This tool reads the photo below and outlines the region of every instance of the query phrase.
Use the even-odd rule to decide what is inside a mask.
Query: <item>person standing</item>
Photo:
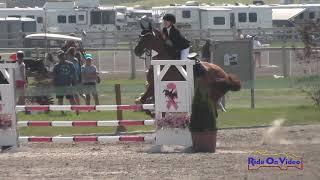
[[[78,60],[75,56],[76,51],[75,47],[70,47],[67,51],[67,60],[71,62],[74,65],[75,69],[75,73],[76,73],[75,77],[75,81],[73,85],[73,89],[74,93],[73,93],[76,104],[79,105],[80,103],[80,99],[78,93],[79,95],[79,86],[81,82],[81,66]]]
[[[164,40],[168,51],[171,56],[176,59],[186,60],[188,59],[187,57],[189,54],[190,41],[187,40],[174,25],[176,23],[176,19],[174,15],[172,14],[166,14],[163,18],[164,27],[162,31]]]
[[[27,84],[26,69],[25,65],[23,61],[24,61],[24,52],[22,51],[17,51],[16,56],[18,65],[17,69],[14,70],[15,74],[16,92],[18,97],[18,101],[17,104],[20,105],[24,105],[25,103],[25,88]]]
[[[99,101],[98,94],[96,88],[96,83],[99,82],[98,74],[96,66],[92,64],[92,60],[93,58],[91,54],[86,54],[85,57],[85,64],[82,66],[81,71],[82,79],[82,83],[84,87],[84,90],[86,98],[86,105],[90,105],[90,101],[91,97],[90,96],[92,95],[94,99],[95,103],[95,105],[99,105]]]
[[[58,103],[59,105],[63,105],[63,99],[65,95],[67,99],[68,99],[71,105],[75,105],[76,103],[74,99],[73,93],[72,90],[72,85],[75,84],[76,78],[75,68],[73,64],[70,62],[66,60],[66,57],[64,51],[60,50],[59,49],[58,54],[59,63],[54,66],[53,73],[54,79],[53,81],[56,88],[56,94],[57,92],[56,98],[58,99]]]
[[[262,67],[261,62],[261,52],[259,50],[262,46],[262,45],[256,36],[253,37],[253,42],[254,56],[256,64],[258,63],[258,67],[260,68]]]
[[[241,29],[237,29],[236,41],[237,40],[244,40],[245,38],[245,37],[242,32]]]

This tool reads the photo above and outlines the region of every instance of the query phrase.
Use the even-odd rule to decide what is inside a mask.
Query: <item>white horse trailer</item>
[[[223,8],[206,7],[200,9],[201,16],[200,29],[230,29],[230,18],[231,9]]]
[[[30,18],[35,20],[36,22],[36,32],[39,32],[44,31],[45,26],[44,25],[44,12],[43,8],[39,8],[37,7],[35,8],[0,8],[0,18],[6,18],[10,17],[17,18]]]
[[[162,18],[165,14],[170,13],[176,16],[176,24],[179,28],[184,29],[199,30],[200,28],[201,17],[200,16],[200,11],[199,6],[162,6],[160,7],[153,7],[152,10],[153,20],[157,23],[162,23]]]
[[[301,24],[308,23],[311,21],[313,21],[319,23],[318,21],[320,20],[320,4],[293,4],[283,5],[273,4],[271,6],[273,10],[277,10],[282,9],[280,10],[285,10],[292,11],[288,13],[292,13],[295,12],[297,13],[293,14],[291,19],[290,20],[295,22],[297,24]]]
[[[37,7],[33,8],[0,8],[0,18],[13,17],[21,18],[22,17],[26,17],[35,19],[37,23],[37,32],[67,32],[86,31],[90,32],[105,31],[116,31],[119,27],[117,29],[116,18],[116,10],[112,7],[105,7],[99,6],[98,0],[94,2],[92,1],[88,2],[83,0],[78,1],[68,0],[48,0],[45,5],[41,8]]]
[[[272,28],[272,10],[270,6],[242,5],[237,6],[233,5],[223,6],[186,6],[170,6],[156,7],[152,8],[154,20],[160,23],[162,22],[162,17],[167,13],[175,14],[177,22],[177,26],[182,28],[194,30],[201,29],[230,29],[234,28],[241,29],[271,28]]]
[[[0,18],[0,48],[6,48],[10,47],[15,48],[22,47],[23,45],[23,40],[26,33],[29,33],[36,32],[36,23],[34,19],[28,18],[21,18],[10,17],[6,18]]]

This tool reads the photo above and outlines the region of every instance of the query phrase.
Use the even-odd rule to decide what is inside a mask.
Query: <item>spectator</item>
[[[58,54],[59,63],[55,65],[53,70],[54,82],[54,86],[55,84],[57,94],[56,97],[58,99],[58,103],[59,105],[63,105],[64,94],[69,101],[71,105],[75,105],[76,103],[74,99],[73,93],[72,90],[72,85],[75,84],[76,78],[75,68],[73,64],[70,62],[66,60],[66,57],[64,51],[60,50],[59,49]]]
[[[98,94],[96,89],[96,85],[97,81],[99,83],[98,79],[97,67],[92,64],[92,60],[93,58],[91,54],[86,54],[85,57],[85,65],[82,66],[81,71],[82,78],[82,82],[84,86],[84,91],[86,98],[86,104],[89,105],[90,105],[90,95],[92,95],[94,99],[95,103],[95,105],[99,105],[99,101]]]
[[[238,29],[237,31],[237,35],[236,40],[241,40],[245,39],[245,38],[241,30],[242,29]]]
[[[68,49],[71,47],[73,47],[77,48],[76,42],[73,40],[67,40],[61,49],[62,50],[65,52],[69,50]],[[75,37],[76,35],[74,33],[70,33],[69,36]]]
[[[78,86],[81,82],[81,66],[78,60],[75,56],[76,50],[74,47],[70,47],[67,51],[67,60],[73,63],[73,64],[75,68],[75,74],[76,72],[75,79],[75,84],[74,82],[73,87],[74,93],[73,93],[76,104],[80,105],[80,99],[78,93],[79,93],[78,88],[79,88]]]
[[[15,78],[16,88],[16,92],[18,99],[17,105],[24,105],[25,103],[25,88],[27,84],[26,70],[25,65],[23,61],[24,61],[24,52],[22,51],[18,51],[16,54],[17,59],[18,67],[19,68],[15,69]]]
[[[254,36],[253,39],[253,44],[254,54],[254,58],[257,65],[257,62],[260,69],[261,67],[261,52],[259,50],[262,46],[260,42],[257,38],[257,37]]]
[[[201,50],[202,54],[203,61],[210,62],[211,54],[211,45],[210,40],[206,40],[206,42],[204,46],[203,46]]]

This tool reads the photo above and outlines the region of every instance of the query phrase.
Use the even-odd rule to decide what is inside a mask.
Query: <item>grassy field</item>
[[[112,4],[119,5],[133,6],[136,5],[143,5],[149,7],[155,6],[159,6],[173,4],[183,4],[189,0],[164,0],[160,1],[154,0],[101,0],[99,1],[103,4],[114,5]],[[227,3],[230,4],[234,4],[235,2],[239,2],[245,4],[252,4],[252,1],[250,0],[241,0],[237,1],[231,0],[198,0],[198,2],[205,3],[209,4],[214,3],[218,5],[219,4],[223,4]],[[271,4],[273,3],[277,3],[280,1],[276,0],[265,0],[265,3]]]
[[[286,119],[286,125],[299,124],[305,124],[320,123],[320,108],[312,106],[312,101],[301,90],[297,88],[300,85],[296,79],[278,79],[262,78],[255,81],[255,109],[250,109],[250,90],[245,88],[239,92],[228,93],[226,96],[226,103],[227,113],[219,112],[218,125],[219,128],[239,127],[248,127],[262,125],[269,125],[273,120],[281,118]],[[122,100],[122,104],[133,104],[134,100],[144,89],[144,79],[128,80],[108,79],[101,82],[99,89],[101,104],[115,104],[114,84],[118,83],[121,84]],[[81,112],[78,116],[72,112],[67,112],[61,115],[61,112],[37,113],[27,115],[21,112],[18,115],[19,120],[53,120],[57,121],[64,120],[116,120],[116,112],[105,111],[103,112]],[[96,127],[66,128],[57,128],[49,127],[47,128],[21,128],[20,135],[65,135],[78,134],[101,133],[113,133],[115,128]],[[151,119],[142,112],[130,112],[124,111],[124,119],[140,120],[145,119]],[[129,127],[129,131],[148,131],[155,129],[152,127],[143,127]]]

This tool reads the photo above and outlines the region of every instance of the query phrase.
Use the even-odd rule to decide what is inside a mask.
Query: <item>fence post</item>
[[[130,79],[135,79],[136,77],[136,72],[135,61],[135,57],[133,44],[130,40],[130,58],[131,74]]]
[[[122,104],[121,101],[121,91],[120,84],[115,84],[114,88],[115,86],[116,100],[116,105],[120,105]],[[123,120],[123,111],[121,110],[117,110],[117,120]],[[126,132],[128,130],[123,126],[118,126],[116,130],[116,133],[122,132]]]
[[[287,66],[287,55],[286,57],[287,52],[284,46],[282,46],[282,51],[281,49],[282,54],[282,58],[283,70],[283,75],[284,77],[288,77]]]

